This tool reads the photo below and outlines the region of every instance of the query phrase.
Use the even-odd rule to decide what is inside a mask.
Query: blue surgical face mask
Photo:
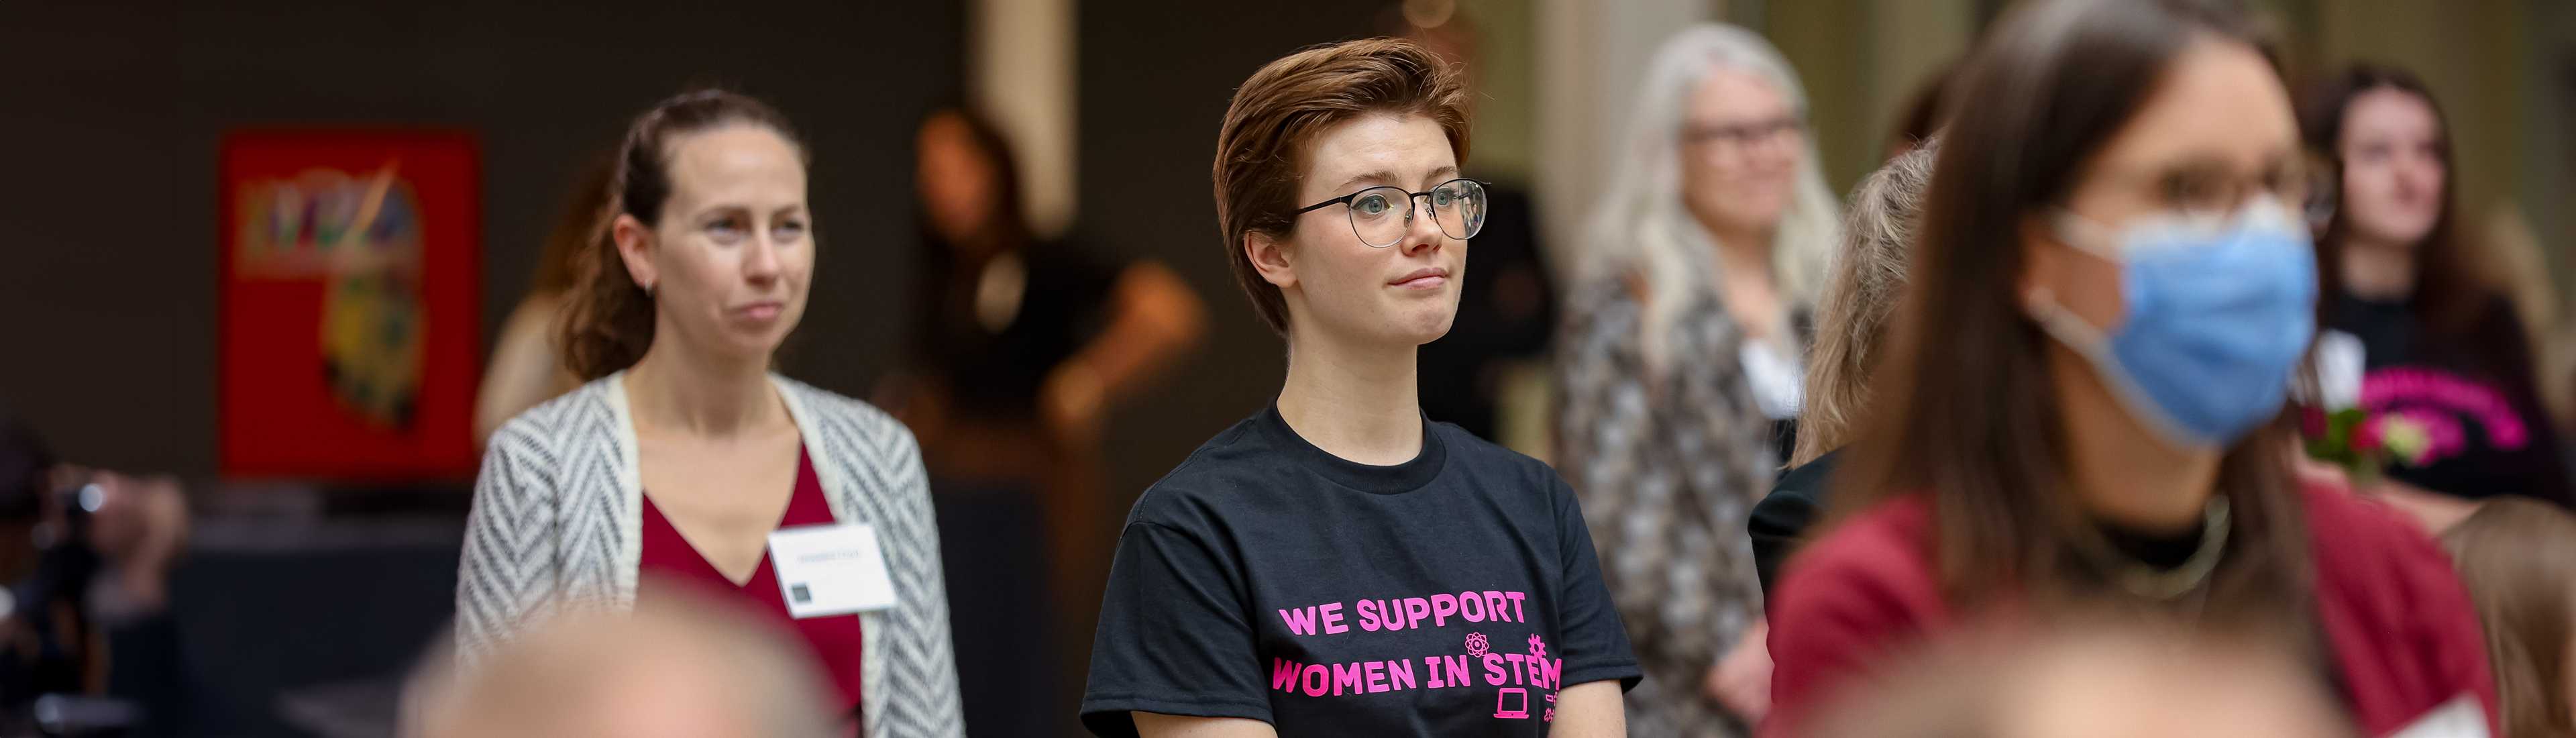
[[[2115,231],[2070,213],[2061,213],[2056,230],[2067,244],[2121,265],[2124,309],[2120,323],[2107,331],[2093,326],[2041,293],[2028,300],[2035,319],[2053,337],[2087,358],[2129,411],[2181,446],[2212,447],[2229,445],[2277,414],[2288,392],[2291,378],[2315,331],[2316,267],[2309,235],[2280,203],[2262,197],[2223,223],[2177,215],[2147,217]]]

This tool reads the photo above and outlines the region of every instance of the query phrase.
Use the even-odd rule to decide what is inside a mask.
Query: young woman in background
[[[2438,526],[2467,512],[2463,501],[2511,493],[2576,506],[2555,428],[2536,388],[2529,338],[2509,299],[2478,267],[2481,255],[2474,222],[2458,213],[2455,160],[2448,127],[2430,90],[2404,70],[2359,64],[2333,79],[2313,102],[2304,127],[2307,144],[2330,162],[2326,202],[2334,207],[2317,240],[2324,328],[2356,337],[2361,348],[2360,406],[2369,411],[2406,417],[2430,431],[2424,457],[2392,464],[2381,492]]]

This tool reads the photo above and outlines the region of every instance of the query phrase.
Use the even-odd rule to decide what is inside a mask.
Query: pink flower
[[[2358,424],[2353,428],[2350,449],[2358,454],[2370,454],[2380,452],[2382,445],[2382,435],[2381,422],[2386,416],[2372,417]]]

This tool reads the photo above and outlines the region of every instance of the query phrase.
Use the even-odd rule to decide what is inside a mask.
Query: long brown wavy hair
[[[725,125],[748,124],[769,128],[805,154],[805,144],[785,117],[769,105],[748,96],[723,90],[709,89],[684,93],[656,104],[633,120],[615,158],[606,204],[592,224],[584,246],[574,259],[574,285],[557,328],[565,367],[586,382],[633,366],[651,345],[655,330],[654,298],[632,279],[609,232],[617,215],[630,215],[649,226],[656,223],[672,190],[668,169],[669,147],[681,136]]]
[[[2017,281],[2025,271],[2024,224],[2063,201],[2088,163],[2147,102],[2169,67],[2195,43],[2233,43],[2268,49],[2250,18],[2234,3],[2184,0],[2118,1],[2055,0],[2024,5],[2000,25],[1963,71],[1924,205],[1892,350],[1881,367],[1853,473],[1838,475],[1838,518],[1893,497],[1927,495],[1933,515],[1936,575],[1950,601],[1969,609],[2008,598],[2042,607],[2101,593],[2098,580],[2085,573],[2076,552],[2091,524],[2068,490],[2074,479],[2046,354],[2050,340],[2024,313]],[[2233,525],[2223,557],[2201,594],[2209,617],[2272,623],[2305,623],[2310,580],[2301,494],[2288,473],[2293,427],[2278,418],[2225,451],[2216,487],[2230,501]]]
[[[2417,98],[2432,112],[2436,123],[2436,153],[2444,169],[2440,209],[2431,228],[2413,250],[2414,284],[2408,303],[2422,339],[2470,358],[2473,370],[2522,385],[2530,384],[2533,371],[2528,342],[2519,336],[2500,336],[2480,328],[2481,321],[2497,317],[2490,312],[2502,308],[2502,286],[2482,258],[2489,247],[2479,241],[2479,229],[2462,224],[2457,190],[2460,179],[2448,118],[2428,86],[2410,71],[2396,67],[2359,62],[2312,89],[2301,115],[2302,136],[2307,146],[2328,164],[2328,185],[2320,190],[2333,195],[2335,208],[2315,242],[2319,263],[2320,310],[2331,310],[2348,291],[2340,264],[2353,227],[2347,211],[2353,204],[2341,197],[2344,168],[2342,137],[2352,103],[2365,93],[2391,89]]]

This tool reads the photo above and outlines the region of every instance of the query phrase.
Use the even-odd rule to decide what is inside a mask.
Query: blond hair
[[[1908,272],[1911,244],[1921,200],[1930,180],[1939,145],[1937,138],[1928,138],[1866,177],[1854,192],[1843,226],[1844,246],[1833,259],[1818,304],[1817,326],[1808,359],[1797,443],[1789,464],[1803,465],[1853,439],[1850,424],[1859,416],[1869,396],[1868,377],[1886,334],[1886,326]]]
[[[1681,194],[1684,131],[1691,92],[1714,71],[1746,71],[1769,83],[1800,116],[1807,112],[1807,96],[1785,58],[1758,34],[1736,26],[1710,23],[1691,26],[1673,35],[1654,56],[1638,95],[1622,157],[1592,216],[1583,271],[1592,279],[1643,278],[1646,298],[1641,317],[1642,353],[1650,369],[1664,369],[1670,360],[1664,338],[1687,306],[1718,288],[1712,276],[1696,265],[1716,248],[1715,239],[1688,212]],[[1836,201],[1826,186],[1814,142],[1803,141],[1789,199],[1770,245],[1772,277],[1792,306],[1810,306],[1832,250],[1838,245]]]

